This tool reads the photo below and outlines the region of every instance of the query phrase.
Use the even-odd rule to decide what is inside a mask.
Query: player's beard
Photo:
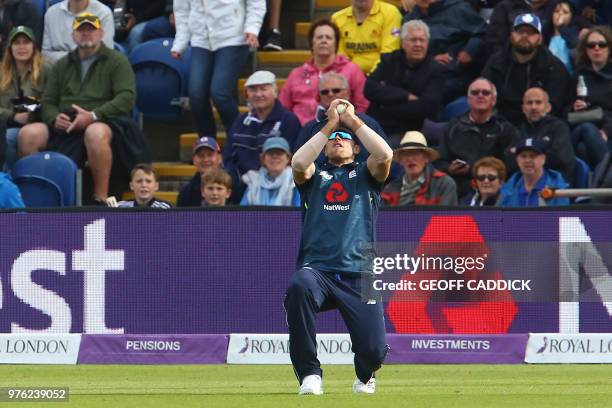
[[[527,55],[531,54],[535,51],[537,47],[535,47],[537,46],[516,44],[515,46],[514,44],[514,50],[519,54],[523,55]]]

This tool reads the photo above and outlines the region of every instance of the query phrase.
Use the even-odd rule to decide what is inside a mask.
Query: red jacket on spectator
[[[365,112],[369,105],[369,101],[364,96],[363,91],[366,78],[362,71],[357,65],[341,55],[337,55],[333,63],[321,72],[314,64],[314,60],[307,61],[303,65],[292,70],[280,93],[279,99],[285,108],[292,111],[298,118],[302,125],[315,118],[316,111],[318,103],[316,96],[318,93],[318,84],[319,78],[322,74],[333,71],[342,75],[346,78],[349,84],[351,95],[350,101],[355,107],[358,112]]]
[[[429,163],[425,168],[425,181],[421,187],[417,192],[414,205],[457,205],[458,200],[457,195],[455,182],[446,174],[437,170]],[[381,197],[387,206],[398,206],[400,201],[400,194],[404,176],[390,182],[381,193]]]

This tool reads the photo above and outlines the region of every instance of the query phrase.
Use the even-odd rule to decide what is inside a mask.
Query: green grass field
[[[23,408],[47,406],[94,407],[116,408],[121,407],[224,407],[282,407],[286,408],[301,407],[428,407],[474,408],[479,407],[555,407],[612,407],[612,365],[387,365],[378,373],[377,395],[353,395],[350,388],[355,375],[351,366],[324,366],[324,396],[297,396],[297,383],[290,366],[235,366],[230,365],[172,366],[81,365],[77,366],[0,366],[0,387],[17,386],[53,386],[70,388],[70,401],[66,403],[0,403],[0,408],[11,406]]]

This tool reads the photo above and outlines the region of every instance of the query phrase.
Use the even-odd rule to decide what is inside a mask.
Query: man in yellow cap
[[[72,26],[75,16],[81,13],[87,12],[98,16],[104,32],[103,41],[107,47],[112,48],[115,31],[112,12],[110,8],[98,0],[63,0],[51,6],[45,14],[42,53],[46,62],[55,63],[69,52],[74,49],[74,43],[72,37]]]
[[[102,43],[103,31],[98,17],[90,13],[81,13],[74,18],[72,36],[77,48],[61,59],[53,66],[41,101],[43,122],[26,125],[21,130],[19,136],[19,155],[24,156],[46,149],[59,151],[72,158],[77,164],[82,165],[87,161],[93,177],[93,199],[102,204],[108,196],[111,168],[127,175],[135,163],[148,161],[148,149],[143,137],[130,115],[135,99],[136,90],[134,74],[127,58]]]

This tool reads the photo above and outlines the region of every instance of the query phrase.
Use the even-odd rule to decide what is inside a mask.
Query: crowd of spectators
[[[192,0],[63,0],[49,7],[43,18],[33,0],[0,0],[0,38],[3,50],[0,72],[0,127],[7,136],[0,138],[4,171],[9,172],[16,159],[46,149],[62,151],[82,166],[86,163],[93,177],[92,203],[106,203],[111,173],[124,173],[127,182],[134,182],[134,166],[152,160],[146,140],[130,116],[135,100],[134,74],[126,57],[112,48],[122,42],[128,52],[151,38],[174,36],[171,55],[179,60],[191,46],[189,100],[199,137],[192,151],[196,173],[179,194],[178,206],[225,205],[299,205],[288,165],[292,153],[326,124],[326,110],[335,98],[351,100],[363,122],[383,136],[395,150],[394,166],[383,194],[387,205],[443,204],[530,206],[564,204],[567,200],[542,200],[537,193],[544,187],[562,188],[573,185],[577,158],[585,161],[594,173],[594,187],[607,187],[612,181],[609,154],[612,132],[611,2],[592,0],[404,0],[400,8],[380,0],[352,0],[352,5],[312,24],[307,35],[312,58],[292,71],[280,91],[274,72],[256,71],[244,83],[248,112],[240,115],[235,83],[251,49],[283,50],[279,27],[281,0],[247,0],[206,1]],[[227,134],[224,149],[219,147],[211,102],[215,105]],[[465,110],[446,119],[440,115],[445,106],[465,104]],[[157,175],[141,167],[138,181],[155,186]],[[434,122],[442,132],[432,138],[423,124]],[[364,160],[369,153],[360,145],[357,160]],[[147,197],[130,202],[134,207],[147,204]]]

